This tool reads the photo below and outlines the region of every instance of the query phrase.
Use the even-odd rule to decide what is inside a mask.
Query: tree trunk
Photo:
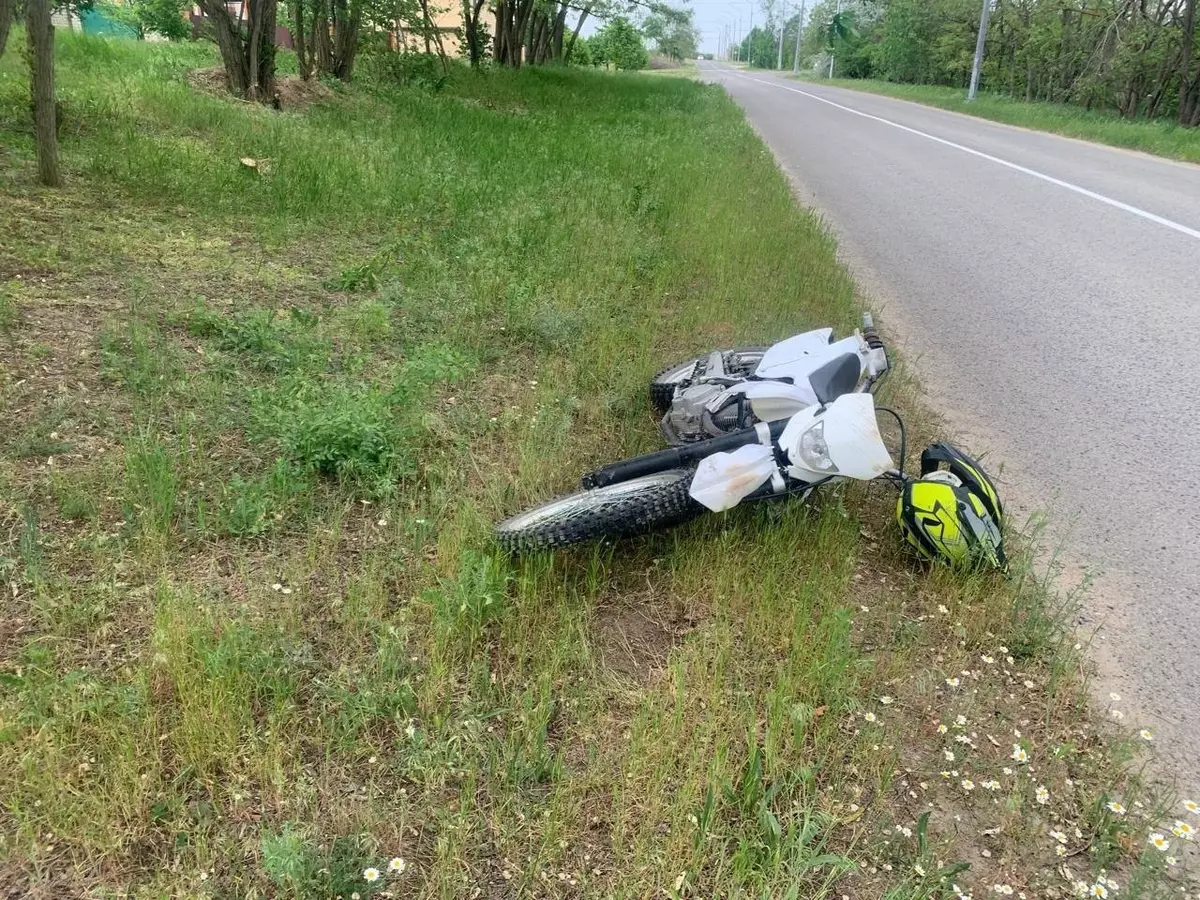
[[[428,0],[419,0],[420,10],[421,8],[423,28],[422,26],[424,45],[426,54],[432,53],[431,36],[433,25],[428,7]]]
[[[579,18],[573,31],[570,43],[566,50],[565,61],[569,62],[582,27],[592,8],[592,4],[590,3],[581,10]]]
[[[1180,79],[1179,124],[1186,126],[1195,126],[1200,124],[1200,72],[1192,73],[1197,0],[1186,0],[1183,17],[1183,28],[1181,58],[1179,69]]]
[[[213,26],[230,89],[236,95],[252,100],[272,102],[275,94],[275,36],[277,0],[251,0],[242,7],[248,10],[249,35],[244,38],[234,18],[229,14],[224,0],[198,0],[202,10]]]
[[[361,3],[357,0],[333,0],[333,47],[331,73],[346,83],[350,81],[358,47],[358,37],[361,19]]]
[[[332,69],[333,63],[332,57],[331,30],[328,8],[326,0],[314,0],[313,15],[310,40],[310,53],[317,71],[329,73]]]
[[[294,31],[293,40],[294,48],[297,59],[298,71],[301,78],[306,81],[310,79],[313,73],[313,61],[310,47],[306,47],[304,32],[303,9],[303,0],[292,0]]]
[[[555,18],[551,41],[550,53],[555,60],[564,61],[565,22],[569,7],[564,3],[559,10]]]
[[[62,181],[58,163],[54,75],[54,43],[49,0],[26,0],[26,24],[30,63],[30,72],[39,178],[42,184],[52,187],[61,187]]]
[[[464,36],[467,46],[470,65],[474,68],[478,68],[482,62],[484,51],[484,36],[482,30],[480,18],[486,0],[462,0],[464,24]]]
[[[199,0],[203,12],[212,24],[224,66],[230,91],[239,96],[245,97],[249,86],[244,48],[234,21],[222,0]]]
[[[13,19],[15,15],[16,4],[15,0],[0,0],[0,56],[3,55]]]

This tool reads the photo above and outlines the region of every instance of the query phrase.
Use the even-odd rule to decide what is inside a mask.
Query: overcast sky
[[[747,0],[692,0],[692,2],[680,5],[694,10],[696,26],[700,33],[700,51],[706,53],[716,53],[718,49],[718,39],[728,25],[731,36],[740,21],[741,36],[748,30],[752,9],[754,15],[761,23],[762,12],[756,0],[752,3]]]
[[[704,53],[716,53],[718,49],[718,40],[728,26],[731,41],[735,42],[749,30],[751,10],[755,19],[761,26],[763,15],[759,0],[674,0],[667,0],[674,6],[693,10],[695,23],[700,35],[699,50]],[[589,16],[582,32],[585,36],[589,36],[604,23]],[[794,15],[800,0],[786,0],[786,18]],[[811,9],[817,0],[805,0],[806,9]],[[740,25],[740,32],[735,36],[734,32]]]

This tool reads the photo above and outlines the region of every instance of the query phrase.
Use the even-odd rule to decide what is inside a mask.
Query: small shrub
[[[302,332],[311,330],[316,324],[316,317],[304,310],[293,309],[288,319],[278,319],[274,310],[255,309],[233,316],[223,316],[201,305],[188,316],[188,331],[197,337],[216,337],[218,349],[246,356],[257,367],[265,371],[278,372],[298,367],[312,357],[324,357],[325,344]]]
[[[269,407],[266,413],[267,424],[278,433],[278,438],[287,456],[307,471],[337,478],[375,496],[391,495],[398,480],[416,472],[415,445],[420,430],[406,417],[412,411],[398,404],[399,396],[374,385],[358,384],[325,390],[306,386],[282,403]]]
[[[434,54],[408,52],[400,53],[387,51],[365,55],[360,64],[360,72],[365,78],[378,84],[392,84],[436,92],[440,91],[447,83],[447,76],[438,57]]]
[[[275,884],[282,889],[299,892],[309,886],[317,869],[317,859],[304,835],[287,823],[280,833],[267,832],[262,836],[261,845],[264,869]]]
[[[235,474],[223,493],[219,519],[221,531],[232,536],[247,537],[258,536],[268,532],[274,525],[277,515],[281,515],[290,500],[306,489],[305,478],[286,460],[279,460],[269,472],[254,478],[245,478]]]

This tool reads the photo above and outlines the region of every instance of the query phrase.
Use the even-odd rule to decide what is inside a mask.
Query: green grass
[[[1129,896],[1159,896],[1178,885],[1144,835],[1159,819],[1134,741],[1092,717],[1061,600],[1027,572],[965,578],[915,565],[896,540],[886,488],[828,490],[820,503],[747,508],[648,539],[516,561],[494,552],[488,532],[496,518],[570,487],[587,467],[657,446],[645,382],[662,363],[733,342],[759,344],[820,324],[849,329],[859,316],[854,287],[815,217],[797,207],[770,155],[720,89],[688,80],[547,69],[453,74],[444,87],[334,86],[326,103],[279,113],[193,92],[183,74],[214,62],[211,47],[99,42],[64,33],[58,43],[66,190],[36,187],[20,58],[0,59],[0,283],[4,284],[0,408],[10,426],[0,440],[0,883],[26,896],[244,897],[461,896],[951,897],[950,885],[1011,884],[1033,897],[1064,889],[1049,829],[1068,832],[1071,871],[1081,879],[1107,867]],[[890,397],[912,414],[915,441],[934,432],[901,372]],[[371,885],[361,873],[395,856],[408,868]],[[1117,819],[1101,805],[1118,797],[1137,813]],[[1019,739],[1033,764],[1009,759]],[[966,793],[960,779],[997,783]]]
[[[884,95],[1004,123],[1200,164],[1200,129],[1179,127],[1173,120],[1127,120],[1116,114],[1090,111],[1078,106],[1045,102],[1026,102],[1003,95],[980,93],[974,102],[966,102],[966,90],[942,86],[901,84],[878,80],[836,78],[819,80],[840,87]],[[810,80],[810,76],[801,76],[801,80]]]

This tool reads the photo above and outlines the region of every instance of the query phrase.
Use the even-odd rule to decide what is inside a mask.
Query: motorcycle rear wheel
[[[689,496],[688,490],[694,473],[694,469],[674,469],[591,490],[586,490],[558,498],[501,522],[494,531],[497,544],[511,552],[526,552],[555,549],[603,537],[623,537],[668,528],[693,518],[707,510]]]
[[[679,384],[689,382],[704,374],[704,367],[709,357],[706,355],[664,368],[654,376],[649,386],[649,393],[652,406],[658,415],[664,415],[670,407],[674,397],[674,391]],[[753,373],[768,347],[745,347],[721,351],[723,355],[727,374],[733,377],[747,377]]]

